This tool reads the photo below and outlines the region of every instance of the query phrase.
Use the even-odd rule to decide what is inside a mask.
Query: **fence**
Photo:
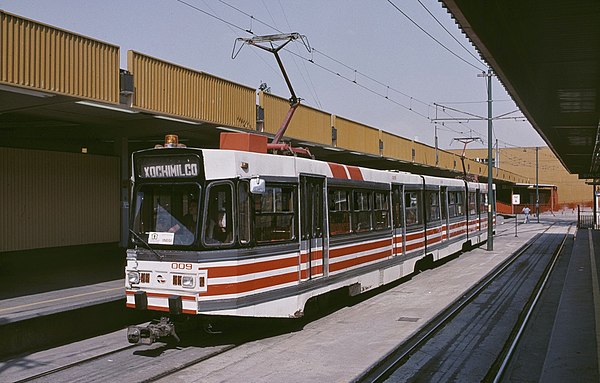
[[[598,229],[599,227],[598,223],[600,222],[600,213],[595,213],[592,211],[582,211],[578,205],[578,228],[583,228]]]

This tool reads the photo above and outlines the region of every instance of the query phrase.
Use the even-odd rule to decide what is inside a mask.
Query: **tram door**
[[[324,197],[323,193],[324,185],[324,178],[305,176],[301,176],[300,180],[301,192],[300,204],[301,214],[301,280],[309,280],[323,276],[326,265],[326,248],[324,238]]]
[[[446,225],[445,226],[445,230],[442,231],[442,242],[447,241],[450,237],[450,223],[449,210],[448,191],[448,187],[441,187],[440,196],[442,216],[442,226]]]
[[[401,185],[392,185],[392,198],[394,230],[394,255],[398,256],[403,254],[405,248],[404,221],[404,215],[403,213],[404,209],[403,205],[404,199]]]

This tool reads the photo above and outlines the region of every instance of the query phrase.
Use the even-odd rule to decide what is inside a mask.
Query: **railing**
[[[600,213],[596,213],[595,215],[593,211],[582,211],[578,205],[578,228],[583,228],[598,229],[599,227],[598,223],[600,222]]]

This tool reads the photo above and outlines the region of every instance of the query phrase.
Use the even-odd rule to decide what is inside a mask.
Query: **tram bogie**
[[[127,252],[126,293],[127,307],[162,312],[166,315],[191,315],[294,318],[302,316],[308,300],[345,287],[353,296],[408,276],[421,267],[487,240],[487,185],[402,172],[376,170],[309,159],[236,150],[197,149],[172,146],[133,153],[133,173],[131,245]],[[163,333],[171,330],[166,322],[160,322]],[[132,330],[131,341],[136,339],[137,330]]]

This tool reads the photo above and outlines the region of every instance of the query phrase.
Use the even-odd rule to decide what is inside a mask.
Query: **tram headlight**
[[[185,288],[193,288],[195,283],[195,279],[194,276],[185,275],[182,279],[182,286]]]
[[[165,136],[165,140],[164,147],[169,148],[177,147],[178,145],[178,136],[174,134],[169,134]]]
[[[131,284],[139,284],[140,280],[140,273],[136,271],[129,271],[127,275],[128,282]]]

